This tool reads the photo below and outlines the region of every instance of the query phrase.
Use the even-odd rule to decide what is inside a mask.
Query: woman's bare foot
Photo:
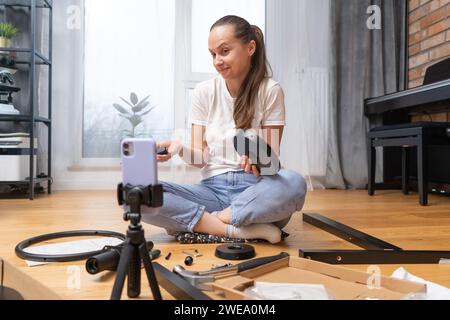
[[[231,207],[229,207],[221,211],[217,211],[210,214],[227,224],[231,224],[231,215],[232,217],[231,211]]]
[[[193,230],[194,232],[203,233],[220,236],[226,236],[227,224],[226,224],[217,217],[214,215],[212,215],[205,211],[204,213]]]
[[[237,227],[230,225],[227,226],[227,236],[231,238],[252,239],[263,239],[268,241],[273,244],[275,244],[281,241],[281,230],[277,227],[272,224],[252,224],[252,225]]]
[[[197,224],[194,228],[194,232],[202,233],[220,236],[226,236],[231,238],[252,239],[264,239],[274,244],[281,241],[281,230],[272,224],[255,224],[247,226],[235,227],[229,224],[227,224],[214,215],[205,212]]]

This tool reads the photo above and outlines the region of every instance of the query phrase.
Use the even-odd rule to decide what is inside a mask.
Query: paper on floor
[[[439,264],[444,265],[450,265],[450,259],[446,259],[442,258],[442,260],[441,258]]]
[[[29,253],[36,254],[52,255],[63,254],[75,254],[79,253],[95,251],[100,250],[106,246],[116,246],[124,242],[118,238],[104,237],[90,239],[75,241],[52,244],[27,248],[24,251]],[[26,261],[29,267],[48,264],[47,262],[42,262]]]
[[[400,268],[393,272],[392,277],[394,278],[406,280],[426,284],[427,286],[427,294],[418,296],[417,297],[411,296],[411,300],[416,298],[422,300],[450,300],[450,289],[440,285],[430,282],[418,277],[411,274],[403,268]]]
[[[254,286],[246,289],[244,292],[246,298],[260,300],[258,299],[269,300],[333,300],[324,285],[308,284],[300,284],[278,283],[255,282]]]

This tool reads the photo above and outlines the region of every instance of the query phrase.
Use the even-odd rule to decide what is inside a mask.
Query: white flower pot
[[[10,48],[11,46],[11,39],[9,39],[4,37],[0,37],[0,47],[6,48]]]

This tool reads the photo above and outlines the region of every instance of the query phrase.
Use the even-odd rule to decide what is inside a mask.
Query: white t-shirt
[[[198,125],[207,127],[205,136],[208,147],[208,160],[206,165],[202,170],[201,174],[204,179],[231,171],[240,171],[240,157],[234,149],[233,140],[236,130],[233,115],[234,103],[235,99],[230,94],[226,85],[225,81],[220,75],[210,80],[198,84],[193,92],[191,112],[190,116],[192,124]],[[266,78],[261,85],[256,100],[255,116],[251,126],[255,133],[262,126],[285,126],[285,115],[284,94],[280,85],[272,79]]]

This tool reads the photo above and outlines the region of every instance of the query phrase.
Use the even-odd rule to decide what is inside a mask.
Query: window
[[[127,136],[142,137],[151,136],[158,140],[167,139],[174,128],[174,48],[175,26],[175,0],[131,0],[127,1],[111,0],[85,0],[85,48],[83,136],[82,158],[119,158],[120,140]]]
[[[235,14],[243,17],[253,24],[257,24],[264,32],[265,26],[265,0],[130,0],[126,1],[112,0],[85,0],[84,89],[84,98],[81,163],[103,164],[118,158],[121,139],[128,136],[151,137],[157,140],[170,139],[174,130],[187,132],[186,138],[189,142],[190,126],[188,119],[190,107],[190,96],[194,87],[198,82],[209,79],[216,75],[207,45],[209,29],[214,22],[224,15]],[[133,118],[132,109],[133,105],[138,114]],[[138,103],[147,98],[142,104]]]

